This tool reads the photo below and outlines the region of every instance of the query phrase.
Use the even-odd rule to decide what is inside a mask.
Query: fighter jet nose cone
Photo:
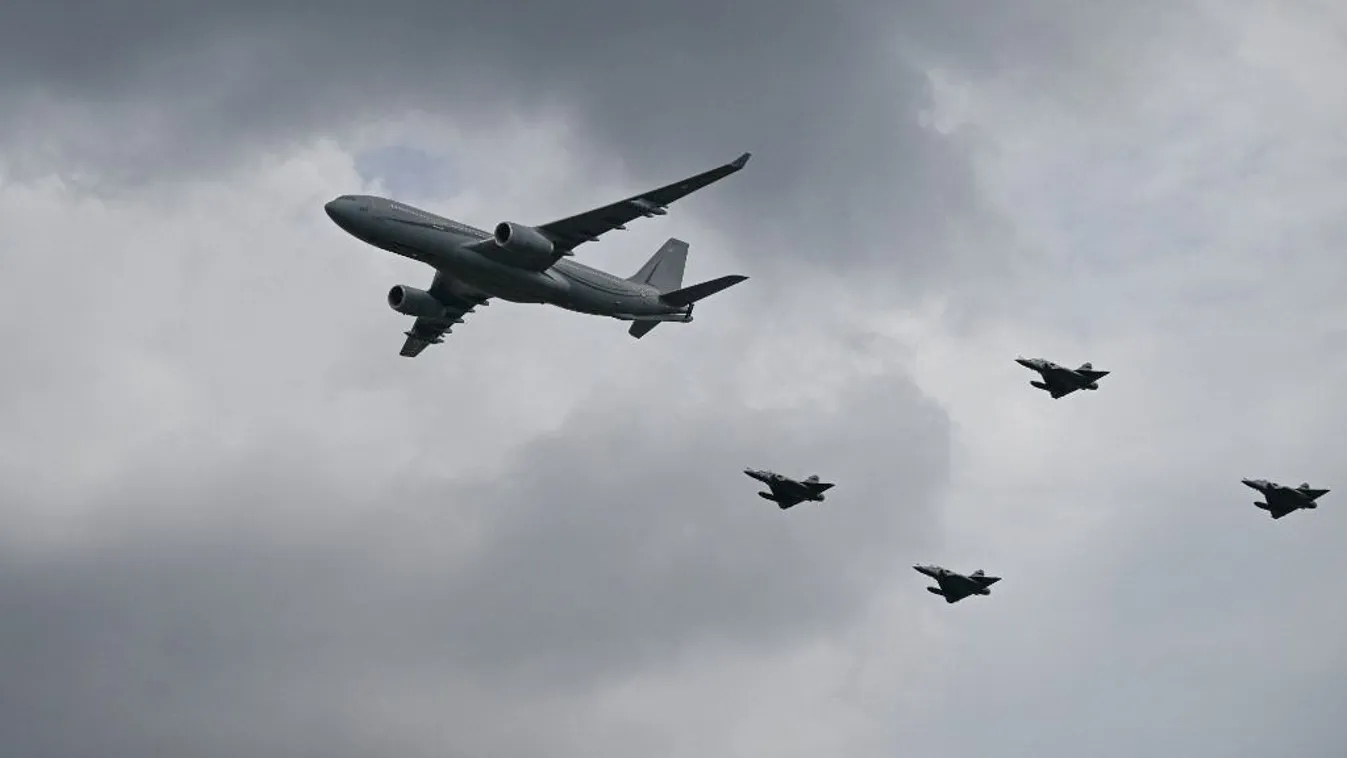
[[[335,222],[339,221],[339,204],[342,198],[337,198],[326,203],[323,207],[327,216]]]

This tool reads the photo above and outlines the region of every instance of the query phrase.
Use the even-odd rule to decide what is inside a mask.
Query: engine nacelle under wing
[[[426,291],[402,285],[398,285],[391,288],[387,297],[388,303],[391,308],[400,314],[420,318],[443,318],[446,312],[446,306]]]
[[[555,243],[535,228],[511,222],[501,222],[495,227],[493,235],[494,247],[484,252],[499,263],[529,270],[539,271],[550,267],[554,261]]]

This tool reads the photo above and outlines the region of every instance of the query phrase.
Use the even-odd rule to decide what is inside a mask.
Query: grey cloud
[[[371,703],[413,701],[436,689],[459,698],[511,698],[522,713],[554,696],[576,698],[693,649],[718,648],[762,656],[822,634],[862,612],[893,573],[899,553],[935,538],[937,500],[947,474],[947,420],[910,383],[887,375],[851,385],[840,408],[767,414],[716,403],[684,410],[676,419],[646,412],[649,387],[603,390],[554,435],[529,443],[498,472],[456,481],[407,473],[378,488],[374,505],[356,499],[302,435],[273,436],[269,444],[190,472],[156,450],[100,495],[102,517],[90,544],[72,553],[30,560],[11,552],[0,575],[0,660],[11,662],[0,685],[0,743],[8,755],[131,755],[165,745],[206,757],[255,750],[272,755],[363,755],[379,746],[368,735],[393,730]],[[738,471],[749,464],[814,469],[841,483],[828,503],[784,513],[753,495],[758,485]],[[485,739],[500,724],[472,708],[440,715],[463,740]],[[906,456],[874,455],[878,439]],[[404,754],[430,754],[431,745]]]
[[[11,109],[11,131],[55,152],[10,155],[11,171],[77,167],[107,187],[235,165],[259,146],[319,132],[339,134],[364,119],[411,107],[446,114],[462,125],[485,129],[508,113],[569,113],[595,166],[620,162],[644,183],[669,181],[749,150],[759,156],[751,168],[697,207],[723,228],[735,231],[736,253],[759,268],[865,266],[876,285],[895,295],[914,296],[925,283],[999,276],[1015,264],[1002,222],[983,203],[967,158],[969,135],[942,135],[921,125],[930,100],[924,73],[893,47],[900,27],[946,11],[924,4],[754,2],[644,5],[597,0],[581,5],[537,2],[342,4],[317,13],[301,3],[121,4],[115,12],[98,4],[10,5],[0,35],[0,65],[27,73],[8,87],[14,93],[48,92],[73,105]]]

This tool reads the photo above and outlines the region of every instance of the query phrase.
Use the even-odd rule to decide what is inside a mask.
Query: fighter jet
[[[1307,483],[1303,483],[1295,489],[1263,479],[1242,479],[1242,483],[1260,492],[1266,498],[1266,502],[1254,501],[1255,506],[1268,511],[1272,519],[1280,519],[1296,510],[1317,508],[1316,500],[1331,490],[1325,489],[1314,489]]]
[[[967,576],[959,574],[939,566],[917,564],[913,569],[938,581],[938,586],[931,586],[927,588],[929,592],[943,596],[950,605],[971,595],[990,595],[990,585],[1000,581],[1001,577],[988,576],[980,569]]]
[[[1049,392],[1052,398],[1057,399],[1082,389],[1089,390],[1098,390],[1097,381],[1112,372],[1094,370],[1088,361],[1075,370],[1066,368],[1044,359],[1016,357],[1016,362],[1023,366],[1039,373],[1044,381],[1030,381],[1032,386]]]
[[[667,214],[666,205],[743,169],[751,155],[745,153],[732,162],[672,184],[589,211],[535,227],[507,221],[497,224],[492,233],[386,198],[364,195],[343,195],[325,204],[325,212],[338,227],[365,243],[432,266],[437,272],[428,291],[398,284],[389,291],[386,301],[395,312],[415,318],[400,354],[415,358],[429,345],[441,343],[453,326],[493,298],[511,302],[549,304],[568,310],[633,322],[628,333],[638,340],[662,322],[691,322],[694,303],[748,279],[739,275],[724,276],[684,288],[682,282],[689,244],[671,237],[633,276],[622,278],[570,260],[575,247],[640,218]]]
[[[818,475],[812,475],[801,482],[774,472],[747,468],[744,473],[768,486],[770,490],[757,493],[763,498],[776,502],[781,510],[786,510],[804,501],[821,502],[825,500],[824,492],[836,485],[833,483],[821,482]]]

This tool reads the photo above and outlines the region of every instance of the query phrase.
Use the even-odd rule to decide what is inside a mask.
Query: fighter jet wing
[[[569,254],[573,248],[587,241],[596,241],[606,232],[625,229],[626,224],[638,218],[665,215],[669,204],[743,169],[752,154],[745,153],[732,162],[683,180],[593,210],[538,226],[538,230],[555,243],[554,260]]]
[[[1052,398],[1057,399],[1076,392],[1079,388],[1074,380],[1074,374],[1068,370],[1062,369],[1050,369],[1042,372],[1043,379]]]
[[[1303,506],[1304,502],[1295,491],[1285,488],[1267,490],[1265,498],[1271,512],[1275,513],[1280,512],[1284,515]]]
[[[787,509],[799,504],[804,500],[796,487],[792,487],[789,482],[772,482],[768,486],[772,494],[781,509]]]
[[[429,345],[442,343],[444,335],[450,332],[455,324],[462,323],[465,316],[475,311],[476,307],[489,304],[489,296],[465,285],[441,270],[437,272],[428,293],[446,307],[441,317],[418,317],[406,334],[406,339],[400,352],[401,356],[415,358]]]
[[[937,578],[937,582],[948,603],[953,603],[963,599],[973,594],[973,589],[966,578],[953,575],[947,575]]]

